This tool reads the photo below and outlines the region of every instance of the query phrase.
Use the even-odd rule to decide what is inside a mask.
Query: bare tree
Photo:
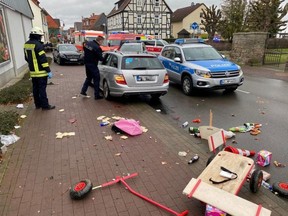
[[[201,21],[202,25],[204,26],[204,30],[208,33],[208,39],[211,40],[212,40],[214,36],[216,31],[217,31],[220,19],[221,19],[221,14],[222,16],[220,9],[217,9],[217,6],[213,5],[208,8],[206,6],[206,10],[204,10],[202,9],[203,14],[203,18]]]

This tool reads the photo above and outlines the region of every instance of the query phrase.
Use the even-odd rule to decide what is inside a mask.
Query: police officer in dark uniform
[[[86,78],[82,88],[80,94],[84,96],[87,96],[86,92],[93,79],[94,87],[94,96],[95,100],[101,99],[104,97],[100,95],[99,83],[100,81],[100,75],[98,67],[98,62],[103,60],[102,53],[101,45],[105,39],[101,36],[97,36],[96,40],[86,42],[84,45],[84,60],[86,72]]]
[[[49,66],[44,49],[44,47],[41,41],[41,37],[43,36],[43,32],[41,28],[37,27],[33,27],[31,31],[29,36],[29,40],[24,44],[24,51],[25,59],[28,63],[30,72],[30,77],[32,78],[33,90],[34,103],[37,109],[48,110],[55,109],[55,106],[49,104],[46,91],[47,83],[48,78],[52,78],[52,73]]]

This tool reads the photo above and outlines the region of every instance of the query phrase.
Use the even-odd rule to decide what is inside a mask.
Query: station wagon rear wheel
[[[191,95],[192,93],[193,87],[193,83],[191,77],[187,75],[185,75],[182,80],[182,89],[185,95]]]
[[[108,100],[111,99],[110,91],[107,81],[104,81],[103,86],[103,92],[104,98]]]

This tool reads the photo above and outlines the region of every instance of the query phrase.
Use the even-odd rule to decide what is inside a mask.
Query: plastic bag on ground
[[[11,135],[0,135],[0,139],[2,144],[6,146],[8,146],[16,142],[21,138],[19,137],[14,134]]]

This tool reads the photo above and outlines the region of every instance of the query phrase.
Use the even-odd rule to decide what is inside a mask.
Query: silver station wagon
[[[106,99],[110,99],[112,97],[119,97],[133,95],[137,95],[146,94],[151,95],[152,98],[158,98],[168,92],[169,82],[167,71],[156,56],[152,54],[147,54],[143,53],[139,54],[135,53],[123,53],[116,51],[111,51],[103,53],[104,58],[103,62],[98,65],[100,73],[100,88],[103,92],[103,94]]]

